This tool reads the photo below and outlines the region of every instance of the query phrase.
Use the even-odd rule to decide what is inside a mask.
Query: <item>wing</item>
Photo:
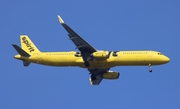
[[[88,43],[75,32],[66,24],[64,22],[60,16],[58,14],[58,17],[59,21],[64,28],[65,28],[68,33],[68,35],[70,39],[75,45],[78,50],[79,48],[79,52],[80,51],[84,61],[87,61],[87,59],[90,55],[91,54],[94,52],[98,51]],[[102,79],[102,74],[108,71],[110,69],[88,69],[91,75],[90,80],[89,78],[91,85],[99,85],[103,78]]]
[[[92,85],[99,85],[102,80],[103,79],[102,74],[108,71],[110,69],[88,69],[91,75],[90,79],[89,77],[90,83]]]
[[[89,79],[91,85],[99,85],[103,78],[99,75],[95,76],[96,79],[93,80],[92,77],[90,78]]]
[[[68,37],[69,35],[70,41],[71,39],[74,44],[75,44],[76,48],[78,48],[81,53],[84,60],[87,60],[87,58],[91,53],[96,52],[96,49],[89,44],[75,32],[66,24],[64,22],[60,16],[58,14],[58,17],[59,21],[66,30],[68,33]]]

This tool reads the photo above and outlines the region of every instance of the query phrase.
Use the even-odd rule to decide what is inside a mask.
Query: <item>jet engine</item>
[[[92,55],[93,57],[94,58],[104,59],[108,58],[108,51],[100,51],[92,53],[91,57]]]
[[[105,73],[102,75],[104,79],[118,79],[120,75],[120,73],[119,72],[109,71],[106,73]]]

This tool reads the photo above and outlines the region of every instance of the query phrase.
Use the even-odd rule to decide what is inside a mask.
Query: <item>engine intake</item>
[[[118,72],[110,71],[106,73],[105,73],[102,75],[104,79],[118,79],[120,75],[120,73]]]

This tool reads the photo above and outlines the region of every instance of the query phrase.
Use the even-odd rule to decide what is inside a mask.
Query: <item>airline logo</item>
[[[30,52],[34,52],[36,50],[31,46],[31,42],[30,44],[27,39],[25,38],[27,37],[22,37],[22,40],[25,45],[26,45]]]

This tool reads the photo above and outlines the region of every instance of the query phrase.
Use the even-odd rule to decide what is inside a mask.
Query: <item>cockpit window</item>
[[[164,55],[162,53],[158,53],[158,55]]]

